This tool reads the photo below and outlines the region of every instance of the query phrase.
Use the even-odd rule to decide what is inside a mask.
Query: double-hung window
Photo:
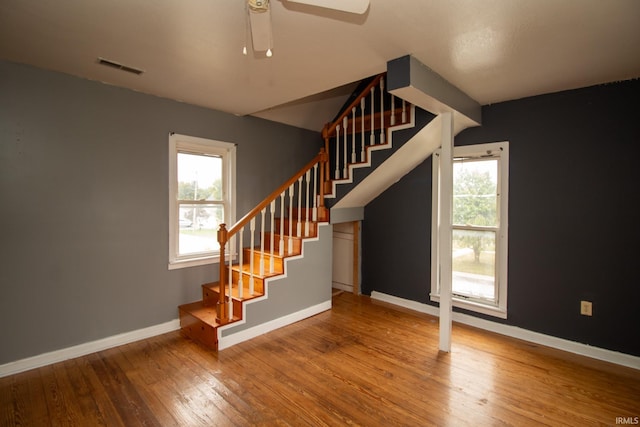
[[[232,224],[235,220],[234,205],[235,149],[234,144],[172,133],[169,138],[169,269],[200,265],[219,261],[219,245],[217,239],[217,231],[221,223]]]
[[[440,256],[452,256],[452,297],[454,306],[499,317],[506,318],[507,312],[507,253],[508,159],[508,142],[453,147],[453,195],[452,228],[452,254],[437,254],[438,242],[437,223],[440,157],[437,151],[433,157],[433,209],[434,225],[432,229],[432,277],[431,300],[439,301],[440,290]]]

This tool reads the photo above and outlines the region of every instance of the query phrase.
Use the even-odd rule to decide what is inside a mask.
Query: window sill
[[[211,256],[199,258],[193,258],[181,260],[174,260],[169,262],[168,266],[168,270],[173,270],[178,269],[198,266],[219,263],[220,260],[218,255],[214,255],[216,256]]]
[[[499,318],[506,319],[507,315],[506,307],[502,308],[502,307],[495,306],[453,297],[452,300],[452,305],[457,308],[461,308],[467,310]],[[431,301],[439,302],[441,297],[437,294],[430,294]]]

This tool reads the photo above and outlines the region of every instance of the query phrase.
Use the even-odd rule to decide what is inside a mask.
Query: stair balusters
[[[396,110],[396,97],[392,94],[385,93],[385,79],[383,73],[372,80],[367,87],[343,112],[334,123],[327,124],[323,130],[323,136],[325,140],[325,149],[329,152],[329,147],[333,145],[330,141],[335,137],[335,149],[332,155],[334,180],[344,180],[349,179],[349,165],[360,163],[366,163],[367,159],[366,142],[366,133],[369,133],[369,139],[368,146],[382,145],[387,143],[387,131],[389,127],[407,123],[406,104],[402,99],[402,107]],[[385,104],[390,104],[390,111],[385,111]],[[326,188],[329,188],[329,179],[327,174]],[[358,140],[360,145],[360,154],[358,160]],[[361,123],[358,129],[357,125],[358,119]],[[351,138],[348,137],[347,133],[351,133]],[[390,103],[384,100],[390,98]],[[356,137],[358,132],[361,138]],[[357,114],[358,107],[361,111]],[[351,143],[350,150],[348,144]]]
[[[217,312],[219,318],[231,321],[234,317],[230,296],[234,294],[232,286],[238,286],[236,294],[240,298],[244,297],[245,256],[242,247],[244,240],[244,227],[249,224],[251,245],[248,251],[249,261],[248,269],[249,291],[252,297],[256,292],[255,285],[256,280],[277,274],[275,262],[276,257],[289,256],[299,249],[294,247],[294,240],[316,235],[316,228],[311,228],[318,220],[325,221],[327,217],[324,202],[325,193],[329,188],[331,171],[329,156],[330,139],[335,137],[335,144],[333,176],[335,181],[349,179],[350,165],[367,162],[367,148],[387,143],[387,127],[397,124],[395,96],[390,95],[390,111],[385,113],[385,88],[384,75],[379,75],[372,80],[363,91],[344,111],[333,124],[328,124],[323,130],[325,148],[304,168],[228,230],[222,224],[218,234],[221,254],[220,283],[221,289]],[[407,122],[406,105],[402,99],[402,108],[397,110],[403,124]],[[360,107],[360,139],[356,136],[357,107]],[[240,265],[234,268],[233,261],[236,244],[238,249],[238,260]],[[257,231],[261,242],[258,255],[254,246]],[[260,228],[256,229],[256,218],[260,214]],[[358,161],[357,140],[360,140],[360,157]],[[253,269],[257,256],[259,260],[259,269]],[[375,110],[378,92],[380,97],[378,111]],[[267,208],[269,212],[269,223],[266,229]],[[368,145],[364,135],[370,131]],[[268,272],[265,264],[267,255],[269,259]],[[276,217],[279,213],[279,222],[276,226]],[[278,261],[278,271],[283,267]],[[379,134],[376,141],[376,132],[379,128]],[[293,207],[297,201],[297,210]],[[268,233],[269,242],[265,242]],[[233,279],[234,270],[237,277]],[[228,250],[228,260],[225,254]],[[370,103],[366,100],[369,95]],[[349,141],[351,145],[349,155]],[[370,107],[367,112],[367,103]]]
[[[326,125],[322,133],[326,145],[314,159],[227,230],[226,224],[221,224],[217,234],[220,251],[219,280],[218,299],[215,312],[216,321],[220,324],[236,321],[244,316],[240,307],[240,313],[234,313],[234,301],[246,300],[244,289],[245,283],[244,274],[248,275],[248,290],[251,298],[265,294],[265,278],[284,273],[284,258],[301,252],[301,239],[317,235],[317,221],[327,221],[328,215],[324,202],[325,195],[331,186],[330,143],[335,136],[335,156],[334,180],[349,179],[350,165],[357,163],[356,120],[358,104],[360,108],[360,163],[367,163],[367,149],[387,143],[387,125],[396,125],[395,97],[391,95],[391,111],[385,112],[384,76],[380,75],[371,80],[363,91],[334,122]],[[407,122],[406,105],[404,99],[398,113],[403,124]],[[244,249],[244,229],[248,224],[250,234],[250,248]],[[348,155],[348,131],[352,134],[350,163]],[[380,94],[379,111],[375,111],[377,87]],[[280,197],[279,222],[276,228],[277,201]],[[259,254],[255,245],[256,233],[260,234]],[[366,96],[370,97],[370,111],[366,111]],[[377,145],[375,132],[379,126],[380,132]],[[269,211],[269,228],[266,227],[267,208]],[[371,131],[368,145],[364,134]],[[267,274],[265,263],[269,256],[269,270]],[[233,263],[237,249],[238,265]],[[256,226],[258,214],[260,218],[259,230]],[[244,266],[246,256],[249,256],[248,266]],[[349,128],[349,111],[351,116],[351,125]],[[339,163],[342,151],[343,163]],[[302,228],[304,211],[304,235]],[[275,257],[279,258],[276,269]],[[269,242],[265,244],[268,232]],[[297,200],[297,210],[293,207]],[[342,138],[343,148],[339,147]],[[285,239],[288,245],[285,251]],[[255,268],[256,260],[260,264]],[[293,218],[297,213],[297,221]],[[288,236],[286,224],[288,220]],[[181,307],[181,323],[183,310]],[[237,291],[232,290],[237,285]]]
[[[243,313],[233,313],[233,300],[237,298],[244,299],[245,273],[249,281],[248,287],[249,293],[252,297],[258,292],[264,293],[264,279],[284,272],[284,257],[293,255],[300,247],[294,247],[294,240],[314,236],[318,227],[311,225],[321,217],[326,220],[324,209],[324,189],[322,184],[327,156],[323,149],[311,162],[235,224],[228,231],[225,224],[221,224],[217,234],[220,247],[220,263],[219,298],[216,310],[216,319],[222,324],[238,319]],[[250,247],[246,249],[249,259],[247,267],[245,264],[244,229],[248,224],[250,233]],[[256,232],[260,235],[260,249],[257,255],[255,246]],[[254,288],[257,278],[263,285],[259,291]],[[260,227],[256,230],[256,218],[260,214]],[[260,258],[257,272],[255,268],[256,255]],[[294,233],[294,213],[298,215]],[[233,261],[236,249],[238,252],[236,265]],[[266,222],[267,208],[269,217],[268,229]],[[297,197],[297,212],[294,211],[294,204]],[[289,245],[285,254],[285,239]],[[269,258],[269,264],[267,268],[265,256]],[[286,220],[288,223],[288,236],[287,234]],[[275,223],[277,214],[279,223]],[[276,267],[276,258],[280,259]],[[234,292],[234,286],[239,287]],[[296,195],[296,181],[298,182]],[[286,207],[286,198],[289,203]],[[304,230],[301,228],[304,221]]]

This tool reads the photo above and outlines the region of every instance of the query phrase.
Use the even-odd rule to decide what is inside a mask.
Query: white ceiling
[[[640,77],[640,0],[372,0],[365,15],[354,15],[277,0],[272,0],[274,57],[241,53],[246,36],[244,0],[0,0],[0,58],[41,67],[235,114],[254,115],[314,130],[331,120],[353,88],[353,83],[386,70],[386,61],[410,54],[483,105],[551,92]],[[97,64],[98,56],[146,71],[138,76]]]

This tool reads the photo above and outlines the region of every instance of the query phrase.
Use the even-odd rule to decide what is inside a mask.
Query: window
[[[454,306],[499,317],[506,318],[507,310],[507,276],[508,142],[453,147],[453,184],[452,265],[452,297]],[[433,155],[433,193],[432,262],[432,277],[431,300],[439,301],[440,281],[437,226],[439,175],[439,151]]]
[[[217,231],[221,223],[232,224],[235,220],[234,204],[235,196],[235,144],[176,134],[170,134],[169,141],[169,269],[186,267],[211,263],[219,261],[219,245],[217,239]]]

